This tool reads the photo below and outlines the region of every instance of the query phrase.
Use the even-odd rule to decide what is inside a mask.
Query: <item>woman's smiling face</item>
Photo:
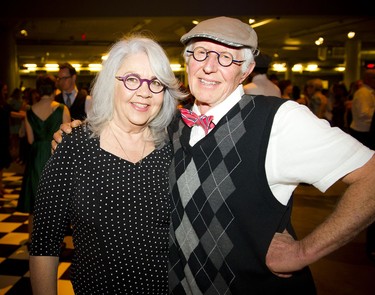
[[[139,127],[146,126],[158,115],[163,103],[164,91],[156,94],[150,91],[147,82],[143,82],[139,88],[135,90],[130,90],[126,88],[123,82],[118,80],[115,87],[115,101],[114,105],[115,109],[114,114],[114,120],[127,124],[135,125]],[[124,76],[128,74],[135,74],[144,79],[152,79],[156,77],[151,69],[148,57],[145,53],[139,53],[128,56],[125,60],[115,76]]]

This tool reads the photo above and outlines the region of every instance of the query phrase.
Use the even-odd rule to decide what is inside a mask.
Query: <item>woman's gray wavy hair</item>
[[[88,111],[87,118],[88,126],[92,131],[94,137],[99,137],[103,129],[113,117],[114,111],[114,107],[115,83],[117,83],[115,77],[119,68],[122,66],[124,59],[134,54],[145,53],[149,59],[151,68],[157,79],[161,81],[166,87],[163,100],[162,108],[154,119],[148,124],[155,143],[156,147],[160,147],[167,139],[167,134],[166,129],[172,120],[176,112],[178,100],[182,99],[188,95],[179,90],[180,85],[172,70],[167,56],[164,50],[157,42],[150,38],[142,35],[128,35],[113,44],[109,51],[107,60],[102,63],[102,68],[93,81],[91,93],[93,101],[92,108]]]

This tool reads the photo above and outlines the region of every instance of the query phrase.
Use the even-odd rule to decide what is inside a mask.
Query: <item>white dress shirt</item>
[[[323,193],[333,184],[348,173],[364,165],[375,153],[338,128],[331,128],[326,120],[317,118],[307,107],[291,100],[284,103],[276,113],[271,131],[266,157],[265,166],[268,183],[273,194],[280,203],[286,205],[292,193],[299,183],[308,183],[313,185]],[[226,99],[221,103],[208,111],[206,115],[214,116],[213,122],[216,124],[241,98],[244,93],[243,86],[239,85],[237,89]],[[204,130],[199,126],[194,126],[191,132],[190,145],[194,145],[205,136]],[[194,105],[192,110],[199,114],[198,106]]]

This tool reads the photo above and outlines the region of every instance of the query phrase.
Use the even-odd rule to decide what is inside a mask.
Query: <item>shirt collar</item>
[[[244,94],[243,84],[240,84],[225,100],[208,111],[204,114],[208,116],[212,115],[214,117],[213,122],[216,125],[221,119],[233,106],[239,102]],[[195,113],[200,114],[199,107],[195,104],[194,104],[192,109]]]
[[[78,92],[78,90],[79,89],[75,88],[70,92],[64,91],[63,93],[66,98],[66,93],[71,93],[71,95],[72,93],[71,98],[74,98]]]

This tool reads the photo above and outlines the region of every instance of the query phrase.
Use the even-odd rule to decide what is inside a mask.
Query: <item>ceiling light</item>
[[[302,49],[298,46],[283,46],[282,49],[285,50],[291,50],[289,51],[294,50],[298,50]]]
[[[57,64],[45,64],[45,69],[50,72],[53,71],[59,71],[59,65]]]
[[[37,66],[37,64],[24,64],[23,66],[27,68],[36,68]]]
[[[324,38],[323,37],[319,37],[315,42],[316,46],[317,44],[318,46],[323,44],[324,40]]]
[[[252,28],[261,27],[259,26],[265,25],[273,21],[275,19],[267,19],[259,22],[255,22],[257,23],[252,24]]]
[[[27,69],[26,70],[25,72],[29,73],[30,72],[35,72],[37,69],[37,64],[23,64],[23,67]]]
[[[277,72],[285,72],[286,70],[286,64],[284,63],[276,63],[272,65],[272,70],[273,70]]]
[[[302,41],[301,43],[301,39],[293,38],[286,38],[284,43],[288,45],[289,46],[297,46],[301,45]]]
[[[195,25],[196,25],[200,22],[198,20],[194,20],[191,22]]]
[[[313,71],[318,71],[319,69],[317,64],[308,64],[306,67],[306,71],[315,72]]]
[[[355,32],[348,32],[347,37],[350,39],[354,38],[355,34]]]
[[[101,70],[102,66],[101,64],[89,64],[88,66],[90,71],[95,72],[99,72]]]
[[[82,65],[80,64],[72,64],[72,65],[78,72],[80,70]]]
[[[251,19],[251,17],[248,21],[251,26],[253,23],[255,23],[255,19]]]
[[[292,71],[295,72],[303,72],[303,68],[302,64],[295,64],[294,66],[293,64]]]
[[[173,72],[181,71],[181,64],[170,64],[171,68]]]

